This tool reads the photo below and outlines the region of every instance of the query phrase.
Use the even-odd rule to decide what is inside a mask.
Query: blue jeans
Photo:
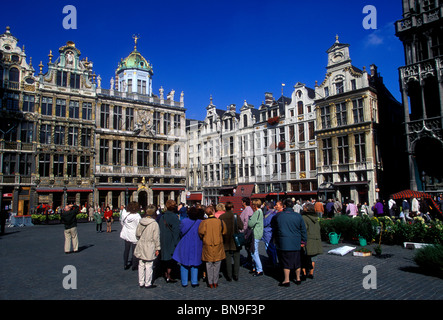
[[[181,276],[181,280],[182,286],[186,286],[188,285],[189,271],[191,275],[191,285],[197,285],[198,283],[198,266],[186,266],[182,265],[180,266]]]
[[[252,253],[252,257],[254,261],[256,270],[256,272],[263,272],[262,264],[260,259],[259,252],[259,244],[261,240],[259,239],[254,239],[254,252]]]

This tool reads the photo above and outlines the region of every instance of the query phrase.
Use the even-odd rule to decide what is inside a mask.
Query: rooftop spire
[[[135,35],[135,34],[131,37],[135,40],[134,41],[135,46],[134,44],[134,50],[136,50],[137,46],[137,40],[141,38],[140,37],[139,35]]]

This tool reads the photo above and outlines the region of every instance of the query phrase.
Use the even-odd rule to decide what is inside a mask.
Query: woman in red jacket
[[[106,222],[107,226],[107,231],[105,232],[111,232],[112,227],[112,221],[113,213],[109,206],[107,206],[105,211],[104,214],[104,218]]]

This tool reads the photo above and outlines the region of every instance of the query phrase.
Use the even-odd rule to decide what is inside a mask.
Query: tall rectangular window
[[[121,141],[119,140],[113,140],[113,144],[112,149],[113,157],[112,162],[113,160],[113,165],[120,165],[121,163]]]
[[[170,155],[169,148],[170,150],[170,145],[166,144],[164,145],[163,162],[164,167],[170,168],[171,166],[170,159]]]
[[[73,146],[77,146],[78,144],[78,138],[79,128],[75,127],[69,127],[68,130],[68,145]]]
[[[330,138],[326,138],[328,139],[323,139],[322,141],[323,147],[322,145],[323,159],[323,165],[327,166],[332,164],[333,159],[332,158],[332,139]]]
[[[290,168],[291,172],[296,172],[296,156],[295,152],[291,152],[293,153],[290,153]]]
[[[365,137],[365,133],[360,133],[362,134],[358,134],[354,135],[355,140],[354,147],[355,145],[356,162],[358,163],[367,161],[366,160],[366,156],[365,143],[366,145]]]
[[[174,116],[174,134],[175,136],[179,136],[180,135],[181,127],[181,116],[177,114],[175,115]]]
[[[354,119],[354,123],[357,123],[364,122],[364,112],[363,99],[357,99],[352,101],[353,105],[353,111]]]
[[[61,145],[65,144],[64,143],[65,129],[65,127],[58,125],[56,127],[55,125],[54,136],[54,144]]]
[[[153,166],[156,167],[160,167],[160,154],[161,156],[160,144],[154,144],[153,147]]]
[[[49,97],[42,97],[41,110],[41,115],[45,115],[52,116],[53,102],[53,98]]]
[[[101,105],[100,116],[100,127],[103,128],[109,128],[110,108],[109,104],[103,104]]]
[[[330,106],[328,105],[329,106],[324,106],[320,108],[320,115],[321,119],[322,129],[326,129],[331,128],[331,121],[330,110]]]
[[[155,111],[153,115],[153,128],[156,134],[159,134],[160,132],[160,112],[156,111]]]
[[[70,177],[77,177],[77,156],[73,155],[67,155],[67,175]]]
[[[52,128],[51,125],[47,124],[42,124],[40,127],[40,140],[39,138],[40,143],[45,144],[51,144],[51,132]]]
[[[5,175],[14,175],[16,172],[16,164],[17,154],[15,153],[4,153],[3,156],[3,164],[2,173]]]
[[[66,117],[66,100],[62,99],[56,99],[56,110],[55,115],[59,117]]]
[[[342,81],[338,81],[335,83],[336,93],[336,94],[340,94],[344,92],[344,82]]]
[[[338,103],[340,104],[336,104],[336,110],[337,126],[342,126],[347,124],[347,114],[346,103]]]
[[[176,145],[174,147],[174,168],[179,168],[181,167],[180,154],[180,146]]]
[[[344,164],[349,163],[349,153],[348,136],[342,136],[337,138],[338,140],[338,148],[339,162],[340,164]]]
[[[92,120],[92,103],[88,102],[83,102],[82,105],[82,119],[85,120]]]
[[[309,140],[314,140],[315,138],[315,128],[314,123],[313,121],[308,123],[309,131]]]
[[[311,172],[312,170],[316,170],[317,165],[316,162],[316,152],[315,150],[311,150],[309,151],[310,163],[310,168]]]
[[[127,106],[126,111],[125,126],[125,130],[130,131],[132,131],[134,128],[134,108],[128,107]]]
[[[57,87],[58,86],[67,87],[67,81],[68,73],[65,71],[57,71],[56,80]]]
[[[149,150],[150,146],[149,143],[145,142],[138,142],[137,145],[137,165],[140,167],[149,167]],[[127,149],[132,145],[131,141],[131,145],[127,146],[126,152],[127,153],[133,150]]]
[[[19,168],[19,173],[22,175],[31,175],[32,162],[33,154],[23,153],[18,157],[20,157]]]
[[[289,141],[291,142],[295,142],[295,127],[294,125],[290,125],[289,128]]]
[[[286,153],[280,153],[280,172],[282,173],[286,173]]]
[[[80,82],[81,76],[80,74],[76,74],[72,72],[71,71],[70,78],[70,88],[76,89],[80,89]]]
[[[53,159],[53,173],[54,177],[63,177],[64,173],[64,155],[62,154],[54,154]]]
[[[90,177],[90,156],[80,156],[80,175],[83,177]]]
[[[171,114],[167,113],[166,112],[163,116],[163,134],[167,135],[168,134],[170,133],[171,127]]]
[[[131,141],[125,141],[125,165],[128,166],[133,166],[133,142]]]
[[[91,141],[92,133],[92,129],[88,128],[83,128],[81,132],[81,146],[84,147],[91,147]]]
[[[33,122],[25,121],[24,120],[21,124],[21,142],[27,143],[31,143],[33,142],[33,138],[34,126]]]
[[[303,142],[305,141],[305,137],[304,124],[302,123],[298,125],[299,137],[299,142]]]
[[[103,165],[107,165],[109,162],[109,144],[108,140],[104,139],[100,139],[99,162],[99,163]]]
[[[122,106],[114,106],[113,125],[115,130],[122,130],[123,124]]]
[[[22,110],[25,112],[34,112],[35,97],[33,95],[29,95],[25,94],[23,96],[23,106]]]
[[[42,177],[49,177],[50,175],[50,154],[40,154],[39,157],[39,175]]]
[[[306,171],[306,165],[305,152],[303,151],[301,151],[299,155],[299,161],[300,171],[302,172]]]

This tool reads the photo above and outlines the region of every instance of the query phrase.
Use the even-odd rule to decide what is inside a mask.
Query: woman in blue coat
[[[202,240],[198,233],[199,226],[203,217],[200,217],[199,212],[195,207],[191,207],[188,213],[188,216],[181,221],[180,228],[180,240],[176,247],[172,258],[180,264],[181,278],[182,287],[186,287],[188,284],[189,272],[191,276],[191,286],[194,287],[198,286],[198,273],[199,267],[202,263],[201,256],[202,258]]]

